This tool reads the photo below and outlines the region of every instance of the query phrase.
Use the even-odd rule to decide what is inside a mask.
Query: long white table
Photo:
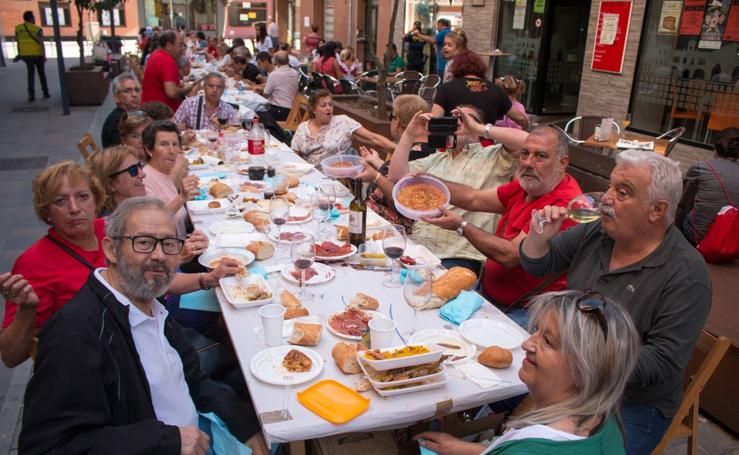
[[[321,380],[333,379],[352,388],[361,375],[345,375],[337,367],[331,356],[332,347],[339,341],[346,341],[330,333],[325,326],[318,346],[312,348],[320,354],[324,361],[324,371],[310,382],[292,387],[289,409],[290,416],[286,421],[279,416],[285,395],[284,387],[263,383],[251,374],[250,365],[251,357],[267,347],[257,333],[261,323],[256,309],[236,309],[227,302],[221,292],[217,290],[219,302],[258,416],[268,442],[291,442],[356,431],[370,431],[403,427],[419,421],[525,393],[527,389],[516,375],[524,356],[521,348],[513,349],[513,366],[495,372],[504,382],[484,390],[466,378],[452,366],[447,367],[449,381],[441,388],[384,398],[371,390],[362,394],[371,400],[368,411],[343,425],[335,425],[314,414],[297,401],[296,393]],[[306,305],[312,316],[318,315],[325,323],[329,314],[344,309],[342,297],[347,301],[359,291],[376,297],[380,303],[380,312],[389,317],[391,313],[401,333],[407,332],[411,327],[412,310],[405,304],[401,288],[387,288],[381,283],[385,278],[384,272],[357,270],[339,263],[332,265],[336,270],[336,277],[327,283],[309,287],[316,297],[312,303]],[[443,328],[454,329],[452,325],[440,318],[437,310],[418,311],[417,330],[428,328]],[[490,304],[486,303],[473,317],[490,318],[504,322],[525,337],[525,332],[506,316]],[[196,227],[206,232],[209,225],[226,217],[222,215],[191,216]],[[303,161],[283,144],[279,149],[268,149],[281,161]],[[301,183],[312,185],[326,182],[327,178],[315,169],[301,178]],[[275,264],[274,257],[256,264],[267,266]],[[281,285],[292,290],[296,288],[278,276]],[[242,181],[247,179],[235,173],[229,179]],[[281,262],[288,264],[289,260],[283,257]],[[396,336],[397,344],[402,341]]]

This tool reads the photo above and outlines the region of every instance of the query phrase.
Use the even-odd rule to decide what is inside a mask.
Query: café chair
[[[309,119],[308,99],[303,95],[297,94],[287,118],[285,121],[277,121],[278,126],[284,130],[292,131],[292,132],[296,131],[299,124]]]
[[[311,73],[308,65],[303,64],[298,67],[298,71],[300,75],[299,84],[299,92],[302,93],[307,94],[307,93],[312,81]]]
[[[578,116],[571,119],[567,122],[563,131],[570,141],[579,144],[583,143],[591,136],[595,133],[595,129],[602,121],[604,117],[598,116]],[[574,126],[573,129],[573,135],[569,133],[571,125],[576,125],[578,133],[574,135]],[[619,125],[614,122],[614,126],[618,135],[620,135],[621,131]]]
[[[101,151],[93,138],[90,133],[86,133],[78,143],[77,146],[82,157],[87,160],[89,156],[93,153]]]
[[[418,95],[426,100],[429,105],[432,105],[435,94],[438,87],[441,83],[441,77],[437,74],[430,74],[422,77],[421,80],[422,85],[418,92]]]
[[[699,417],[699,405],[700,393],[713,374],[730,346],[730,340],[725,336],[715,337],[706,331],[702,330],[693,355],[697,352],[709,351],[695,374],[684,391],[680,406],[662,439],[651,455],[658,455],[663,452],[671,440],[688,437],[688,455],[698,454],[697,440]]]
[[[665,151],[665,156],[668,157],[674,147],[687,129],[683,126],[676,128],[672,129],[656,137],[656,139],[668,139],[668,144]]]
[[[422,74],[417,71],[411,70],[407,70],[398,73],[393,76],[394,77],[399,80],[419,80],[422,78]]]
[[[404,79],[397,81],[394,85],[394,90],[398,95],[407,94],[417,94],[423,87],[423,83],[421,79]]]
[[[377,76],[377,70],[372,69],[364,72],[360,74],[356,77],[357,83],[361,89],[365,92],[372,91],[376,91],[376,84],[367,80],[367,78],[373,78]]]

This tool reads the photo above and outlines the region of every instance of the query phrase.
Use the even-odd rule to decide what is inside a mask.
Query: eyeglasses
[[[126,112],[125,111],[123,115],[125,116],[124,120],[128,118],[138,118],[147,117],[148,115],[145,111],[139,110],[138,111]]]
[[[139,253],[151,253],[156,249],[157,244],[161,244],[162,251],[168,255],[178,255],[182,250],[184,244],[184,240],[177,238],[163,238],[159,239],[151,236],[140,235],[138,236],[133,236],[113,237],[117,240],[127,239],[131,241],[133,251]]]
[[[608,328],[605,313],[606,301],[597,291],[587,290],[584,295],[576,300],[576,306],[578,310],[586,314],[592,314],[597,317],[602,330],[604,334],[604,339],[607,339],[608,333]]]
[[[140,161],[124,169],[110,174],[108,178],[113,178],[123,173],[128,172],[131,177],[137,177],[140,171],[144,168],[144,164]]]

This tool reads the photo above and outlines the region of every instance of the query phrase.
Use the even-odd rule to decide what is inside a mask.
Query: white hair
[[[137,77],[132,73],[128,72],[124,72],[115,77],[112,82],[113,90],[114,95],[121,92],[123,83],[130,80],[135,81],[139,85],[140,85]]]
[[[667,211],[665,220],[667,225],[673,223],[677,209],[682,193],[682,175],[678,165],[675,161],[653,152],[630,149],[618,153],[615,160],[617,165],[629,165],[637,167],[649,165],[651,180],[647,190],[647,195],[649,202],[655,202],[659,200],[666,200],[669,206]]]

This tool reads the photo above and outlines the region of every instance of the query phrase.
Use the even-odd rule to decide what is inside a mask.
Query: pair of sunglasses
[[[587,290],[584,295],[576,300],[576,306],[578,310],[586,314],[595,315],[599,323],[604,334],[604,339],[607,340],[608,334],[608,328],[605,313],[606,301],[597,291]]]
[[[113,178],[123,173],[128,172],[131,177],[137,177],[140,171],[144,168],[144,164],[140,161],[122,170],[113,173],[109,175],[109,178]]]

